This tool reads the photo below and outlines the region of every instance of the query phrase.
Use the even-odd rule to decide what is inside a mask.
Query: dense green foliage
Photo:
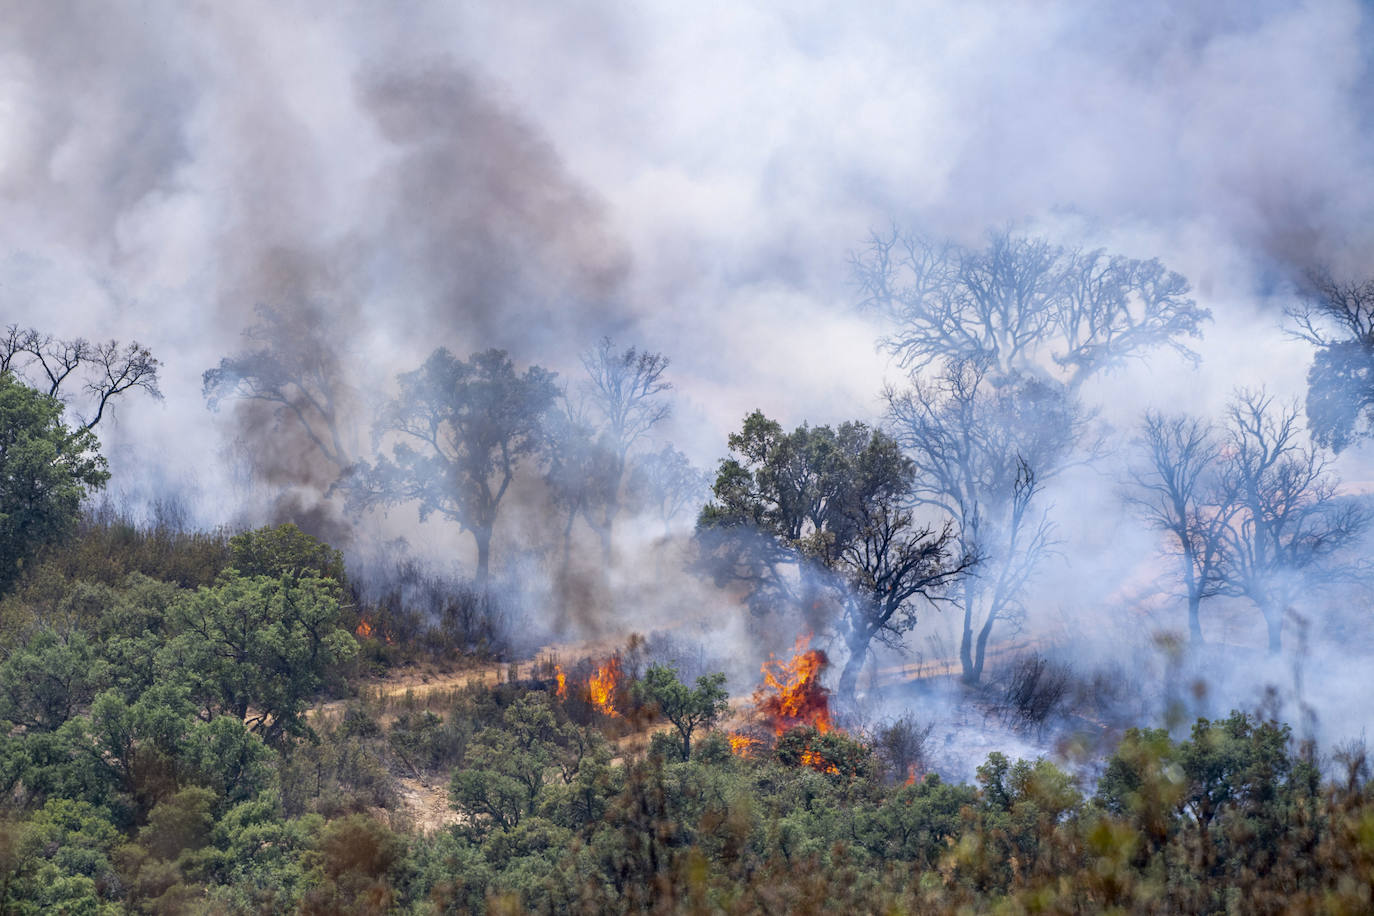
[[[690,759],[692,734],[700,727],[710,728],[728,709],[728,696],[724,688],[726,677],[721,673],[698,677],[695,689],[690,688],[679,680],[676,669],[656,664],[649,667],[639,685],[641,696],[656,707],[657,711],[677,729],[682,741],[681,757],[684,761]]]
[[[225,537],[193,536],[92,517],[78,540],[47,550],[5,600],[0,658],[0,913],[109,913],[826,912],[1366,912],[1374,899],[1374,796],[1362,756],[1348,753],[1345,778],[1323,782],[1310,749],[1295,745],[1286,727],[1237,713],[1222,721],[1199,720],[1185,740],[1161,730],[1129,730],[1093,785],[1048,760],[1014,761],[992,753],[969,786],[917,774],[916,723],[904,720],[871,736],[799,727],[738,756],[716,726],[726,711],[722,677],[709,674],[690,687],[667,665],[627,668],[627,693],[658,719],[646,751],[620,742],[631,724],[597,712],[538,678],[390,700],[366,690],[349,627],[361,616],[404,622],[371,602],[356,608],[337,553],[289,525]],[[437,803],[417,807],[402,798],[433,786]],[[424,641],[386,645],[412,654]]]
[[[83,499],[92,491],[103,486],[108,477],[94,434],[85,428],[70,429],[62,420],[62,403],[17,381],[10,372],[0,372],[0,594],[6,589],[38,550],[69,535],[76,525]]]

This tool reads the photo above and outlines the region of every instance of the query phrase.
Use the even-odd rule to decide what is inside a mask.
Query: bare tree
[[[26,384],[58,400],[71,409],[80,426],[90,430],[102,420],[114,399],[134,389],[142,390],[156,399],[162,400],[158,377],[159,361],[153,358],[150,351],[135,341],[123,346],[114,340],[93,343],[83,338],[63,339],[10,324],[0,336],[0,372],[10,372]]]
[[[1047,482],[1065,467],[1088,419],[1062,386],[1050,380],[1025,377],[994,377],[981,365],[967,362],[948,366],[931,382],[919,380],[907,391],[888,390],[888,422],[914,466],[912,496],[918,503],[938,508],[957,526],[961,553],[979,560],[950,597],[963,613],[960,653],[963,680],[976,684],[982,677],[987,645],[996,623],[1016,620],[1023,612],[1022,591],[1051,547],[1052,525],[1037,499]]]
[[[1227,411],[1226,455],[1223,470],[1228,490],[1233,493],[1236,508],[1223,534],[1223,550],[1219,576],[1226,593],[1248,598],[1260,609],[1267,626],[1269,651],[1280,652],[1283,618],[1301,594],[1311,587],[1313,572],[1328,580],[1349,571],[1337,561],[1337,551],[1353,542],[1367,527],[1370,516],[1360,503],[1338,496],[1336,478],[1328,471],[1326,460],[1317,449],[1301,443],[1297,405],[1275,405],[1273,398],[1262,391],[1239,391]]]
[[[588,480],[590,489],[583,503],[584,516],[600,539],[605,560],[608,565],[613,561],[613,528],[623,504],[623,494],[631,452],[653,427],[669,416],[671,407],[664,397],[673,386],[662,377],[670,362],[664,355],[631,348],[620,350],[607,336],[581,357],[587,376],[588,413],[596,415],[596,447],[593,453],[597,466]]]
[[[354,393],[346,383],[337,353],[321,339],[317,310],[304,308],[289,312],[263,306],[258,308],[259,322],[246,330],[244,336],[259,346],[255,349],[222,359],[219,366],[203,373],[203,392],[210,410],[216,410],[225,401],[234,400],[263,403],[273,410],[279,421],[293,420],[323,456],[343,473],[357,457],[345,432],[345,413]]]
[[[1089,376],[1166,345],[1196,362],[1197,356],[1181,339],[1196,336],[1211,314],[1189,298],[1187,280],[1154,260],[1144,261],[1106,254],[1103,250],[1080,251],[1005,232],[991,234],[987,248],[975,251],[952,243],[939,243],[894,229],[886,235],[873,234],[866,250],[850,259],[864,304],[888,314],[896,327],[883,341],[907,369],[919,370],[952,360],[981,363],[992,373],[1005,374],[1034,368],[1057,372],[1071,389],[1077,389]]]
[[[1169,551],[1177,560],[1187,602],[1190,640],[1201,645],[1200,605],[1204,599],[1221,593],[1223,583],[1220,575],[1225,534],[1238,507],[1220,464],[1222,449],[1211,426],[1202,420],[1181,415],[1168,416],[1152,411],[1145,414],[1138,443],[1143,459],[1129,471],[1133,485],[1126,498],[1137,507],[1148,524],[1170,537]]]
[[[1315,442],[1338,453],[1353,442],[1374,435],[1374,278],[1356,282],[1339,282],[1327,272],[1310,272],[1299,304],[1287,311],[1294,328],[1289,332],[1317,348],[1308,375],[1306,410],[1309,430]]]
[[[665,538],[670,532],[672,522],[686,510],[700,506],[710,489],[710,476],[704,471],[692,465],[687,456],[670,444],[666,444],[658,451],[647,455],[637,462],[631,474],[629,490],[636,502],[652,508],[662,522]]]
[[[878,492],[852,499],[850,510],[853,530],[840,549],[837,568],[848,587],[842,598],[845,623],[843,634],[848,654],[838,685],[838,694],[851,700],[855,697],[858,678],[874,641],[899,649],[905,634],[915,627],[919,610],[940,601],[960,577],[968,575],[975,562],[974,555],[959,552],[959,542],[952,523],[936,526],[918,524],[911,509],[901,507],[905,492]]]
[[[964,550],[980,558],[977,568],[963,580],[961,660],[965,681],[981,679],[986,644],[996,622],[1020,616],[1022,590],[1049,546],[1050,522],[1036,499],[1047,482],[1069,462],[1089,424],[1075,396],[1085,379],[1166,345],[1194,361],[1198,359],[1182,340],[1197,336],[1211,314],[1189,298],[1187,280],[1158,263],[1069,248],[1003,231],[991,234],[987,246],[977,251],[951,242],[939,243],[897,230],[871,237],[867,249],[851,258],[863,304],[889,315],[894,327],[882,342],[911,373],[912,389],[888,392],[889,421],[916,464],[918,498],[945,511],[959,527]]]

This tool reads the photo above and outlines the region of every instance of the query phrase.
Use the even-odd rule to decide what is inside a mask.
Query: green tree
[[[756,411],[745,418],[741,431],[728,437],[733,457],[721,462],[713,490],[715,498],[702,509],[697,537],[710,552],[718,584],[745,583],[751,606],[758,613],[784,604],[806,609],[813,616],[830,610],[849,653],[838,684],[841,697],[853,700],[859,674],[874,640],[896,642],[916,624],[917,610],[955,581],[971,564],[974,552],[957,550],[955,528],[920,525],[909,507],[914,488],[913,466],[890,436],[853,421],[835,428],[802,426],[787,434],[780,424]]]
[[[79,630],[64,634],[50,629],[39,630],[25,645],[14,647],[0,665],[0,720],[29,730],[50,731],[57,729],[90,702],[108,667],[97,659],[88,639]]]
[[[68,799],[52,799],[24,825],[15,825],[13,869],[0,884],[0,913],[118,913],[117,903],[119,884],[110,856],[120,837],[117,829],[108,819],[108,812],[87,802]]]
[[[660,713],[674,725],[681,738],[681,758],[684,762],[690,758],[692,733],[698,728],[709,728],[728,711],[728,695],[724,688],[725,675],[721,673],[698,677],[695,689],[690,688],[679,679],[677,670],[669,666],[655,664],[650,666],[635,688],[643,699],[656,705]]]
[[[108,478],[105,460],[98,453],[98,441],[90,429],[69,429],[62,421],[62,404],[17,381],[10,372],[0,372],[0,591],[6,590],[40,548],[69,536],[78,521],[80,504],[90,493],[103,487]]]
[[[260,576],[277,577],[288,575],[299,577],[309,576],[332,580],[341,585],[345,583],[345,573],[342,555],[338,550],[304,532],[293,524],[287,523],[282,525],[265,527],[237,534],[229,540],[231,566],[244,576]]]
[[[532,693],[517,700],[504,710],[501,724],[483,729],[470,742],[462,766],[452,776],[450,792],[452,806],[472,818],[483,817],[483,823],[510,830],[534,813],[540,794],[549,780],[561,778],[565,785],[574,784],[584,760],[595,755],[599,742],[593,733],[569,723],[559,723],[546,696]]]
[[[176,633],[162,653],[163,668],[187,679],[204,718],[219,713],[235,716],[269,741],[305,731],[303,712],[307,699],[322,687],[331,668],[355,655],[358,649],[354,636],[341,626],[335,581],[318,578],[243,576],[230,572],[214,587],[202,588],[184,598],[172,611]]]

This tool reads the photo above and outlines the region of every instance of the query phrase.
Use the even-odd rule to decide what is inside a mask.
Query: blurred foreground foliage
[[[660,716],[646,746],[625,743],[625,718],[610,719],[532,676],[396,700],[363,688],[368,667],[441,650],[490,657],[497,633],[471,596],[436,597],[423,616],[405,598],[437,587],[418,583],[370,592],[346,580],[339,554],[290,525],[239,534],[190,534],[96,515],[66,547],[40,556],[0,604],[0,913],[309,913],[714,912],[1053,913],[1369,912],[1374,906],[1374,794],[1362,749],[1346,747],[1324,766],[1280,724],[1241,714],[1195,724],[1187,737],[1149,729],[1129,730],[1091,788],[1052,762],[988,757],[970,786],[919,773],[921,729],[910,717],[867,737],[799,728],[738,756],[715,724],[725,708],[721,680],[707,675],[689,689],[668,666],[651,666],[626,693]],[[406,613],[459,627],[466,606],[475,627],[439,639]],[[428,807],[405,801],[423,790],[432,794]]]

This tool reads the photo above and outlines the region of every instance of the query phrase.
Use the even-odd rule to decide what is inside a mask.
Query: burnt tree
[[[1222,473],[1222,446],[1210,424],[1196,418],[1179,415],[1168,416],[1152,411],[1144,415],[1137,444],[1141,458],[1130,471],[1131,483],[1127,497],[1148,524],[1167,535],[1169,554],[1175,557],[1187,604],[1189,636],[1194,643],[1203,643],[1199,609],[1204,599],[1221,593],[1224,536],[1238,507],[1232,487],[1235,481]]]
[[[934,381],[920,381],[904,392],[888,390],[888,420],[914,467],[912,498],[937,509],[953,522],[961,552],[979,561],[950,596],[963,615],[959,653],[963,679],[970,684],[981,681],[989,638],[999,622],[1012,622],[1023,615],[1022,592],[1052,547],[1052,525],[1038,498],[1049,480],[1065,467],[1088,419],[1062,385],[1039,378],[994,379],[983,367],[971,364],[950,365]]]
[[[1021,593],[1049,546],[1051,526],[1038,498],[1046,483],[1077,456],[1091,457],[1096,448],[1082,440],[1090,427],[1076,394],[1086,379],[1166,346],[1195,361],[1184,339],[1197,336],[1210,314],[1188,297],[1188,281],[1158,262],[1065,247],[1006,231],[992,233],[983,249],[936,241],[897,230],[871,236],[867,248],[850,259],[863,304],[886,315],[891,326],[882,343],[910,373],[911,388],[888,391],[889,421],[917,466],[918,496],[925,503],[942,508],[956,526],[965,552],[980,558],[977,570],[963,580],[960,601],[965,617],[960,651],[965,681],[981,680],[986,646],[996,622],[1022,615]]]
[[[1260,610],[1266,623],[1269,652],[1280,652],[1283,618],[1317,579],[1328,580],[1348,575],[1355,568],[1340,559],[1340,550],[1353,542],[1368,526],[1369,514],[1360,502],[1338,495],[1337,482],[1320,450],[1302,442],[1297,405],[1279,405],[1262,390],[1238,392],[1227,411],[1225,481],[1235,506],[1224,532],[1219,577],[1226,593],[1247,598]]]

